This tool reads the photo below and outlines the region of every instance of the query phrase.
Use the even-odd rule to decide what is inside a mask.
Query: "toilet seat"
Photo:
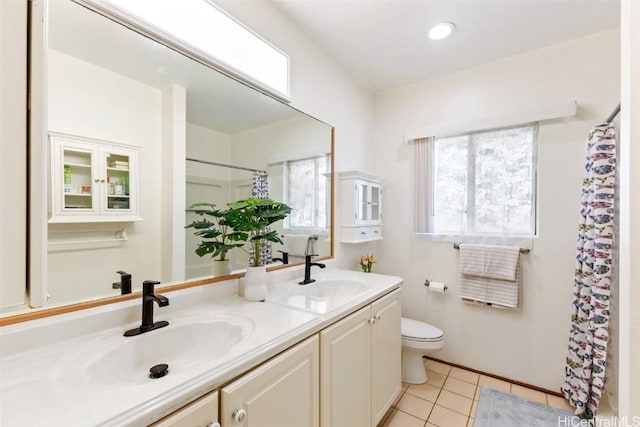
[[[401,329],[402,339],[406,341],[419,342],[437,342],[443,340],[443,331],[436,327],[427,323],[407,318],[401,318]]]

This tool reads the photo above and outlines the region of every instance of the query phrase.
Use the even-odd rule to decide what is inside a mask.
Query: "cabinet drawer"
[[[361,226],[359,227],[342,227],[341,232],[341,241],[344,243],[356,243],[377,240],[383,239],[382,226]]]

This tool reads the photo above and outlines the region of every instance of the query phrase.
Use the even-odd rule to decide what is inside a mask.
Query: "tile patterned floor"
[[[395,404],[378,427],[472,427],[480,391],[480,386],[487,386],[513,393],[548,405],[573,411],[565,399],[487,376],[451,366],[447,364],[427,359],[425,363],[429,380],[426,384],[416,385],[411,385],[403,383],[402,392]]]

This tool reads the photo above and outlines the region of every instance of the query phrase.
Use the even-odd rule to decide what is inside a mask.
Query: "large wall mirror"
[[[49,1],[48,21],[47,130],[64,143],[71,141],[68,160],[51,143],[48,147],[51,163],[47,190],[50,200],[46,248],[47,265],[46,278],[47,308],[118,296],[121,291],[112,286],[121,279],[118,270],[132,274],[134,292],[138,291],[143,280],[156,279],[164,285],[210,278],[212,274],[212,259],[194,254],[199,239],[185,226],[198,216],[190,207],[195,202],[210,202],[224,208],[226,203],[251,196],[255,170],[267,172],[270,198],[288,203],[296,214],[275,226],[286,245],[273,245],[274,258],[281,258],[280,250],[288,252],[290,265],[303,261],[304,251],[299,244],[301,240],[312,238],[314,252],[324,258],[332,255],[331,228],[332,127],[248,86],[70,0]],[[122,203],[137,188],[137,221],[100,220],[51,219],[55,196],[71,202],[67,208],[83,210],[81,199],[99,191],[91,183],[83,181],[81,166],[66,165],[82,163],[83,141],[105,147],[130,146],[137,150],[137,168],[125,157],[112,156],[105,166],[128,170],[131,175],[109,184],[105,190]],[[241,248],[230,252],[234,272],[241,271],[248,264],[248,256]],[[128,206],[110,203],[109,207]]]

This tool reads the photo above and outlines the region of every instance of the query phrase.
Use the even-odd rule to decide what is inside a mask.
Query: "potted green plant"
[[[190,209],[196,209],[195,213],[203,217],[203,219],[194,221],[184,228],[194,228],[194,234],[203,239],[195,250],[196,254],[201,257],[208,255],[214,258],[213,269],[213,273],[214,277],[220,277],[231,273],[231,263],[227,256],[228,252],[235,248],[242,247],[248,236],[247,233],[235,231],[229,224],[227,219],[230,209],[223,210],[217,209],[215,204],[203,202],[190,205]]]
[[[262,301],[266,296],[266,268],[261,262],[262,249],[267,242],[283,243],[275,230],[267,230],[270,225],[287,217],[291,211],[290,207],[283,203],[268,199],[263,199],[252,197],[228,204],[229,210],[225,218],[227,224],[239,233],[245,233],[248,242],[252,247],[250,262],[245,275],[245,298],[252,301]]]

